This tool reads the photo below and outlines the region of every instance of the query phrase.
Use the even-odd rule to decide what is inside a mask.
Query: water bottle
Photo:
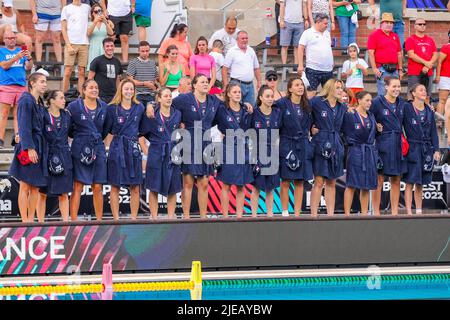
[[[269,33],[266,33],[265,40],[265,44],[268,46],[272,45],[271,44],[271,37]]]
[[[270,7],[266,7],[265,12],[265,18],[267,21],[265,22],[265,26],[269,25],[268,24],[268,20],[272,18],[272,8]],[[265,44],[268,46],[270,46],[271,42],[271,36],[269,31],[267,29],[265,39]]]

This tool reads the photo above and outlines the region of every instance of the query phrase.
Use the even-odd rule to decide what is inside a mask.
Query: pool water
[[[356,277],[355,282],[350,279],[335,281],[342,278],[323,278],[318,281],[304,281],[304,279],[289,279],[285,281],[277,279],[245,280],[211,280],[203,282],[202,300],[376,300],[399,299],[450,299],[450,276],[437,276],[426,279],[401,280],[395,279],[378,279],[374,281]],[[190,291],[153,291],[149,292],[130,292],[113,294],[113,300],[191,300]],[[101,294],[58,294],[51,297],[34,296],[34,299],[77,300],[102,300]],[[28,299],[30,296],[19,296],[19,299]],[[18,299],[10,296],[9,300]]]

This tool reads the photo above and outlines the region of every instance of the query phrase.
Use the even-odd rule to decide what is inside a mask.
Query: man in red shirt
[[[433,67],[438,58],[437,48],[433,39],[425,34],[426,26],[426,21],[419,17],[414,24],[415,33],[406,40],[405,45],[405,49],[408,55],[408,92],[414,84],[419,83],[424,85],[427,89],[428,100],[431,94],[432,84],[431,78],[433,74]]]
[[[384,78],[387,76],[400,78],[401,79],[403,75],[402,49],[398,35],[392,31],[395,22],[392,13],[384,12],[382,16],[380,28],[376,30],[369,35],[367,46],[369,55],[369,61],[377,80],[377,87],[378,95],[385,95],[385,89]]]

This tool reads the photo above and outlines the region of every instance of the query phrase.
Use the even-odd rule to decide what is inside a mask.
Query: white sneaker
[[[289,217],[289,213],[286,209],[286,211],[282,211],[282,217]]]

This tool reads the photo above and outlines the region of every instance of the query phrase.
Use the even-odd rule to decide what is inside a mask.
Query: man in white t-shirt
[[[106,17],[112,21],[114,25],[114,29],[115,37],[119,36],[121,45],[122,62],[124,63],[128,62],[129,36],[132,32],[133,26],[132,14],[134,14],[136,6],[136,0],[118,0],[108,1],[107,8],[105,5],[105,0],[100,0],[100,4],[104,12]]]
[[[237,45],[231,48],[225,57],[225,61],[222,70],[222,77],[224,88],[230,82],[228,78],[228,73],[229,71],[231,80],[240,84],[242,96],[242,101],[243,103],[247,102],[253,105],[255,104],[255,98],[253,81],[255,77],[257,81],[257,90],[259,90],[261,83],[261,76],[259,64],[255,51],[248,44],[248,33],[245,31],[239,31],[237,38]]]
[[[300,76],[304,71],[309,82],[308,95],[310,97],[315,96],[319,84],[323,86],[327,81],[333,77],[332,73],[334,65],[334,60],[331,45],[331,38],[328,29],[328,18],[327,14],[317,13],[314,19],[314,25],[303,33],[299,41],[298,54],[298,72]],[[303,59],[306,50],[306,69],[304,68]]]
[[[294,47],[294,63],[298,64],[298,51],[297,49],[300,38],[305,29],[309,28],[309,23],[306,5],[306,0],[281,0],[280,11],[280,45],[282,46],[281,53],[281,59],[283,64],[287,64],[287,54],[288,48],[292,43]]]
[[[65,42],[64,57],[64,67],[65,65],[62,89],[65,93],[69,88],[70,78],[75,64],[78,64],[78,91],[81,92],[81,88],[85,80],[85,71],[88,61],[88,50],[89,40],[87,36],[88,23],[90,12],[90,6],[86,4],[81,3],[81,0],[73,0],[73,2],[62,9],[61,16],[62,34]]]
[[[209,41],[209,48],[212,49],[212,46],[215,40],[221,40],[224,47],[223,52],[225,56],[230,48],[236,45],[237,34],[240,30],[237,27],[237,19],[233,16],[229,16],[226,20],[224,28],[221,29],[214,32]]]

